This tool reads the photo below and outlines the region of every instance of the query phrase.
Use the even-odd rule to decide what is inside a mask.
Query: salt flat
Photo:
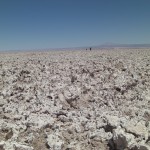
[[[85,150],[150,150],[150,49],[114,49],[112,50],[96,50],[88,51],[84,50],[68,51],[22,52],[0,53],[0,150]]]

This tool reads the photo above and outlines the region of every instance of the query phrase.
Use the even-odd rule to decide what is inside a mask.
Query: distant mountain
[[[107,43],[103,44],[96,46],[93,47],[97,48],[118,48],[116,47],[121,48],[150,48],[150,44],[120,44],[110,43]]]

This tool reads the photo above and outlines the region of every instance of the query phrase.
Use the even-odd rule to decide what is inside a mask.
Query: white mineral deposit
[[[19,52],[1,52],[0,55],[0,150],[150,150],[150,49],[123,49],[119,49],[107,50],[106,49],[86,51],[86,50],[63,51]]]

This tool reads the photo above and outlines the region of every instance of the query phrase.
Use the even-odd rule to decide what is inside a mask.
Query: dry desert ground
[[[82,50],[71,51],[67,50],[66,51],[24,52],[1,52],[0,55],[0,150],[150,150],[150,49],[118,49],[108,50],[94,50],[90,51]]]

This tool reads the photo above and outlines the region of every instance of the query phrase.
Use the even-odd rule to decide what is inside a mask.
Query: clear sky
[[[8,50],[15,49],[13,50],[23,49],[52,48],[77,47],[83,46],[98,45],[105,43],[123,43],[129,44],[150,43],[150,0],[0,0],[0,50]]]

